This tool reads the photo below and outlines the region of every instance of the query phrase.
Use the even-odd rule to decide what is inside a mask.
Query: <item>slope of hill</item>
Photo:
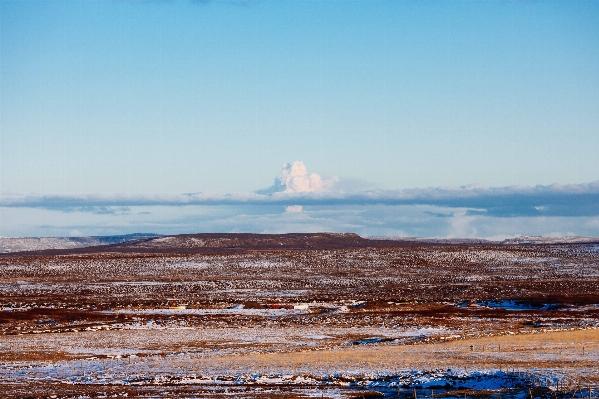
[[[157,234],[136,233],[134,234],[107,236],[68,237],[0,237],[0,253],[6,253],[47,250],[56,249],[69,249],[84,248],[93,246],[108,245],[157,237]]]
[[[274,250],[283,249],[287,250],[352,248],[360,248],[369,246],[369,241],[353,233],[306,233],[272,234],[226,233],[204,233],[200,234],[188,234],[158,237],[132,242],[127,242],[111,247],[111,250],[126,252],[213,252],[223,252],[242,250]]]
[[[568,244],[599,244],[599,237],[532,237],[525,236],[499,241],[491,241],[483,239],[457,239],[402,237],[361,237],[354,233],[299,233],[277,234],[227,233],[208,233],[162,236],[155,234],[138,234],[92,237],[54,237],[0,238],[0,254],[23,252],[52,255],[76,253],[97,253],[102,252],[133,253],[221,253],[274,250],[293,250],[396,247],[460,245],[524,245],[528,244],[545,245]]]
[[[379,245],[375,242],[361,237],[353,233],[307,233],[271,234],[229,233],[203,233],[201,234],[186,234],[169,236],[147,235],[142,234],[126,236],[101,237],[61,238],[23,238],[5,239],[7,244],[0,243],[1,253],[34,253],[50,255],[85,253],[114,252],[119,253],[204,253],[241,252],[256,250],[295,250],[318,249],[362,248]]]

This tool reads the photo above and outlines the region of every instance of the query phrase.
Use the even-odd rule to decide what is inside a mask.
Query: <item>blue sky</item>
[[[284,232],[291,231],[353,231],[367,235],[470,236],[490,237],[523,234],[599,234],[599,155],[599,2],[425,1],[221,1],[4,1],[0,2],[0,236],[216,231]],[[281,164],[301,161],[308,170],[283,183]],[[318,175],[321,185],[291,187],[312,172]],[[185,193],[200,193],[190,204]],[[266,191],[278,175],[277,187]],[[465,200],[472,193],[478,200]]]

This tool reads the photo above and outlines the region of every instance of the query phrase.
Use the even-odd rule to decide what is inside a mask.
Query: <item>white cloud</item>
[[[113,215],[84,212],[61,213],[51,210],[23,208],[1,208],[0,236],[64,236],[73,235],[71,230],[77,229],[85,235],[111,235],[141,232],[167,234],[218,232],[288,233],[295,232],[354,232],[363,236],[384,236],[453,237],[457,238],[476,237],[502,239],[523,235],[530,236],[545,235],[549,232],[564,232],[557,235],[596,236],[599,232],[596,226],[597,217],[515,217],[505,218],[483,215],[470,216],[465,209],[416,205],[348,205],[336,204],[304,206],[299,213],[280,212],[285,207],[278,204],[258,206],[232,205],[221,206],[209,205],[133,207],[129,214],[118,217]],[[151,216],[139,213],[149,210],[153,211]]]
[[[477,229],[470,224],[476,221],[477,217],[473,216],[467,216],[465,212],[460,212],[455,214],[450,220],[450,222],[448,238],[464,238],[477,237]]]
[[[339,180],[335,177],[329,180],[322,179],[320,175],[313,173],[309,174],[306,167],[302,161],[295,161],[295,162],[284,164],[280,174],[277,178],[279,187],[284,187],[284,192],[289,193],[308,193],[324,191],[334,185]]]
[[[298,213],[302,211],[303,209],[304,208],[300,205],[291,205],[286,207],[285,208],[285,212],[290,213]]]
[[[500,218],[526,217],[551,217],[555,216],[572,217],[582,216],[599,217],[599,181],[582,184],[569,185],[486,187],[479,184],[460,187],[435,187],[394,190],[386,189],[368,189],[363,185],[349,183],[349,191],[338,178],[324,179],[316,173],[310,173],[303,162],[296,161],[284,165],[271,188],[250,193],[246,192],[227,194],[203,192],[175,195],[35,195],[26,196],[5,195],[0,198],[0,208],[34,208],[76,213],[108,214],[121,217],[130,213],[129,207],[184,207],[196,205],[224,206],[251,205],[270,206],[334,206],[417,205],[466,210],[466,214],[455,220],[455,232],[469,235],[480,234],[483,230],[468,230],[466,223],[473,220],[466,217],[485,215]]]

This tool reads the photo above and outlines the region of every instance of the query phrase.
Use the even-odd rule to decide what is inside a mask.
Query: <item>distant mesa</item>
[[[59,254],[113,252],[128,253],[215,253],[260,250],[295,250],[318,249],[364,248],[372,245],[372,241],[361,237],[353,233],[300,233],[278,234],[224,233],[203,233],[199,234],[186,234],[169,236],[149,235],[133,235],[105,238],[100,241],[98,237],[56,238],[22,238],[4,239],[7,244],[1,243],[2,252],[7,253],[25,252],[52,255]]]
[[[0,238],[0,254],[28,253],[54,255],[62,254],[113,252],[121,253],[222,253],[272,250],[318,250],[387,247],[397,247],[439,245],[528,245],[589,244],[599,244],[599,237],[555,237],[525,236],[498,241],[473,238],[429,238],[407,237],[362,237],[354,233],[299,233],[277,234],[229,233],[207,233],[164,236],[156,234],[137,233],[125,235],[85,237],[54,237]]]
[[[278,234],[225,233],[204,233],[200,234],[187,234],[161,237],[140,241],[128,242],[113,247],[114,249],[127,252],[131,250],[149,252],[222,252],[256,250],[284,250],[325,249],[356,248],[368,247],[369,240],[365,239],[354,233],[300,233]]]

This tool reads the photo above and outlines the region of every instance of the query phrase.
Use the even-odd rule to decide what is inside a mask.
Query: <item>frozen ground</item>
[[[158,253],[154,242],[151,253],[89,253],[0,256],[0,384],[6,397],[44,396],[71,397],[129,396],[152,397],[348,397],[381,394],[391,397],[417,395],[482,396],[547,397],[595,394],[599,377],[599,248],[595,245],[466,245],[323,249],[180,254],[173,252]]]
[[[443,342],[406,345],[393,342],[355,347],[301,347],[301,331],[272,331],[262,332],[210,331],[170,329],[158,329],[106,331],[102,330],[79,333],[64,333],[42,339],[44,335],[16,335],[5,338],[2,350],[4,360],[0,372],[2,383],[18,387],[34,382],[56,390],[81,386],[89,388],[147,392],[159,387],[184,386],[210,390],[216,387],[294,387],[297,394],[306,387],[319,388],[322,395],[337,386],[337,397],[346,397],[360,387],[386,393],[393,397],[401,389],[437,390],[437,394],[459,390],[488,390],[494,392],[544,387],[555,394],[597,389],[599,381],[599,329],[555,331],[475,338],[453,336]],[[22,357],[7,361],[7,353],[18,347]],[[305,331],[315,334],[306,339],[320,340],[328,337],[321,331]],[[254,347],[239,347],[235,345],[241,338],[253,343]],[[36,358],[40,354],[52,354]]]

